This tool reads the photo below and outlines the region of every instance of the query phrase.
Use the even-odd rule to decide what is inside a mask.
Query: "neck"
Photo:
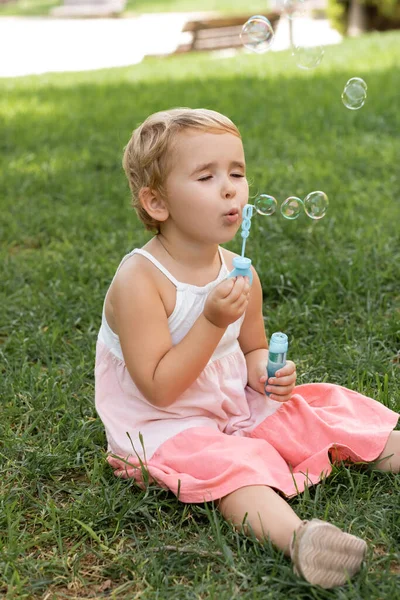
[[[207,268],[213,266],[217,260],[219,260],[218,244],[203,244],[196,242],[189,242],[186,240],[176,240],[172,241],[168,235],[160,233],[156,236],[157,242],[161,245],[164,251],[178,264],[187,268]]]

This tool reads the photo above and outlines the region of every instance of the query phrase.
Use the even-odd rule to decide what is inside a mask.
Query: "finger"
[[[235,283],[235,279],[231,277],[226,279],[219,284],[218,288],[222,298],[228,297],[234,287]]]
[[[235,283],[229,295],[228,294],[230,302],[235,302],[242,294],[245,283],[244,278],[242,277],[237,277],[235,281]]]
[[[275,385],[280,387],[283,386],[287,386],[294,385],[295,381],[295,379],[292,374],[288,376],[276,378],[277,377],[270,377],[268,380],[268,384],[271,385]]]
[[[247,297],[240,296],[238,299],[231,303],[230,304],[230,308],[232,311],[236,311],[240,312],[240,311],[244,310],[245,307],[247,307],[249,300]]]
[[[284,367],[280,368],[275,374],[276,377],[280,377],[289,375],[295,372],[296,368],[295,364],[291,361],[287,361]]]
[[[284,394],[280,393],[276,393],[276,391],[272,390],[273,391],[269,392],[269,397],[278,401],[281,402],[289,400],[292,396],[292,390],[287,388]],[[268,387],[267,386],[266,391],[268,391]]]
[[[243,290],[240,294],[236,289],[231,295],[228,300],[231,305],[233,305],[236,303],[241,303],[241,302],[249,299],[248,295],[243,293]]]
[[[248,277],[245,277],[244,280],[244,286],[243,291],[247,293],[249,293],[251,289],[251,286],[250,286]]]
[[[267,385],[266,390],[267,391],[275,395],[282,396],[288,395],[292,392],[293,388],[293,386],[275,386]]]
[[[238,276],[236,279],[235,284],[236,282],[236,286],[242,290],[244,289],[247,284],[248,286],[247,279],[247,278],[242,276]]]
[[[230,312],[231,318],[231,324],[239,319],[240,319],[245,312],[247,308],[247,304],[246,302],[240,305],[235,305],[234,307],[230,307],[229,314]]]
[[[291,399],[291,395],[281,396],[270,395],[269,397],[273,400],[277,401],[278,402],[284,403],[290,400]]]
[[[243,296],[249,298],[251,291],[251,287],[248,282],[248,278],[246,277],[247,278],[242,278],[243,280],[243,286],[241,289],[241,296]]]

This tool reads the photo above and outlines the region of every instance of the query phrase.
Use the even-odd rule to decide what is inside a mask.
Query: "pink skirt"
[[[210,427],[195,427],[187,429],[163,443],[145,464],[131,457],[125,462],[112,455],[107,458],[116,476],[134,479],[142,489],[153,483],[170,490],[184,503],[200,503],[221,498],[241,487],[252,485],[265,485],[278,490],[288,497],[295,496],[306,488],[317,483],[330,474],[333,461],[370,462],[376,459],[383,451],[391,431],[396,427],[399,415],[376,401],[346,388],[331,384],[322,383],[296,386],[291,399],[244,436],[229,435]]]

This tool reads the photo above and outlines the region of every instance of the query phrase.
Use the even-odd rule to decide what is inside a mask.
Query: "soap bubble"
[[[292,55],[295,59],[298,67],[307,70],[315,68],[319,65],[324,55],[324,48],[318,45],[309,47],[305,46],[294,46],[292,50]]]
[[[298,218],[304,207],[301,199],[295,196],[291,196],[286,199],[282,204],[280,208],[282,214],[286,219],[293,220]]]
[[[299,17],[303,17],[306,12],[306,5],[305,0],[282,0],[282,9],[284,13],[289,19],[293,19]]]
[[[346,84],[342,94],[342,102],[348,109],[353,110],[357,110],[361,108],[364,104],[366,100],[367,96],[367,86],[364,80],[358,77],[354,77],[349,80]]]
[[[274,214],[277,206],[277,202],[275,198],[269,195],[261,194],[255,201],[254,205],[258,213],[265,216],[269,216]]]
[[[318,220],[324,217],[326,213],[329,203],[328,197],[324,192],[320,191],[315,191],[308,194],[304,200],[304,209],[307,215],[314,220]]]
[[[274,38],[274,32],[270,21],[265,17],[261,15],[255,15],[250,18],[243,26],[240,37],[244,46],[248,49],[258,53],[263,53],[269,50]]]

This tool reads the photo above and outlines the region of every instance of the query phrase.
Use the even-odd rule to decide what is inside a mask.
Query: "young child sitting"
[[[261,540],[268,538],[294,561],[295,571],[309,582],[328,588],[343,584],[360,569],[366,550],[366,542],[322,520],[301,521],[286,500],[330,474],[333,461],[374,462],[377,469],[399,473],[400,467],[400,431],[394,431],[399,415],[376,401],[343,387],[325,383],[297,385],[295,365],[290,361],[268,381],[269,398],[264,391],[268,353],[262,310],[262,289],[255,269],[251,287],[247,277],[227,278],[235,253],[220,247],[233,239],[240,228],[242,208],[249,202],[243,146],[238,128],[226,117],[212,110],[180,108],[153,114],[133,132],[122,161],[132,191],[133,205],[146,228],[156,233],[141,249],[136,248],[122,259],[106,296],[96,352],[95,385],[96,407],[107,431],[109,462],[117,476],[135,479],[140,486],[145,487],[143,464],[149,481],[172,491],[184,503],[214,501],[223,516],[237,527],[252,532]]]

